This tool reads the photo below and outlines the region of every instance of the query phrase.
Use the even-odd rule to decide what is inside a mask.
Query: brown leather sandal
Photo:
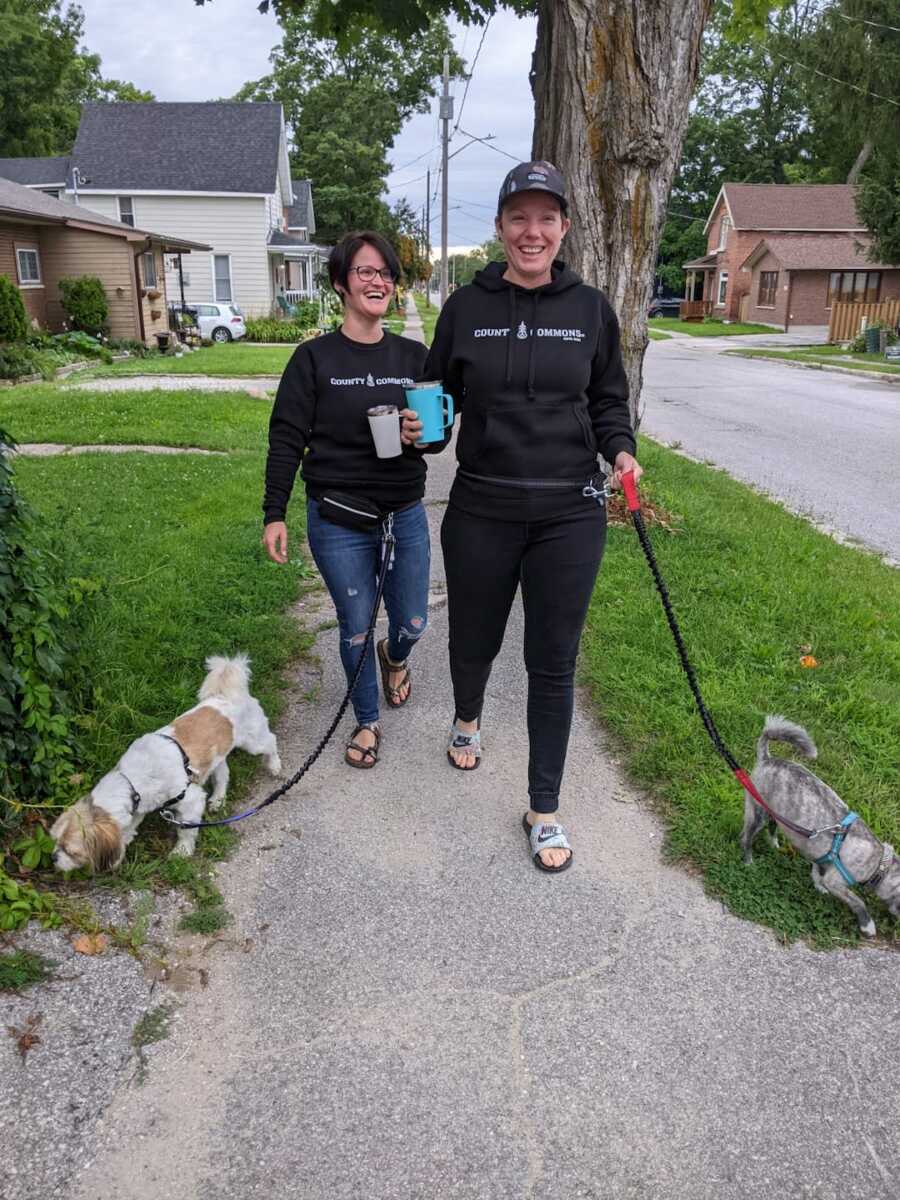
[[[393,708],[398,708],[407,703],[412,694],[411,673],[406,660],[401,663],[393,663],[387,656],[387,638],[377,642],[377,653],[380,669],[384,697],[388,705]],[[389,682],[390,674],[402,669],[405,673],[398,686],[391,686]],[[403,688],[408,686],[407,696],[400,698]]]
[[[380,728],[374,724],[361,724],[355,728],[345,750],[345,762],[350,766],[356,769],[370,769],[376,765],[378,760],[381,736]],[[370,731],[375,735],[375,746],[362,746],[354,740],[364,728]],[[351,749],[363,757],[357,760],[350,756]]]

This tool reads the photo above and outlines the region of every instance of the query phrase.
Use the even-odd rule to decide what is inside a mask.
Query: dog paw
[[[863,936],[868,937],[875,937],[877,932],[874,922],[870,919],[867,924],[860,926],[860,931]]]
[[[280,757],[276,756],[267,760],[266,765],[267,770],[271,775],[276,776],[280,775],[282,770],[282,765]]]
[[[189,843],[178,842],[171,851],[169,857],[191,857],[194,851],[194,845]]]
[[[221,809],[225,799],[225,792],[220,796],[210,796],[206,806],[211,810],[214,811]]]

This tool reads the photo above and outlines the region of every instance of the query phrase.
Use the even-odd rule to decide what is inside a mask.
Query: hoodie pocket
[[[583,408],[575,406],[573,410],[577,420],[581,428],[585,444],[588,450],[595,455],[598,453],[598,448],[595,435],[587,413]]]
[[[494,405],[485,415],[479,437],[459,440],[459,457],[462,465],[483,473],[516,478],[576,478],[582,474],[589,476],[596,466],[596,444],[586,413],[582,413],[571,403],[542,404],[537,401],[524,404]]]

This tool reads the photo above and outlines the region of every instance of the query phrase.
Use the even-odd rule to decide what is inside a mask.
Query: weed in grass
[[[149,926],[155,907],[155,901],[151,892],[147,891],[138,894],[134,902],[134,910],[131,924],[123,927],[113,927],[110,931],[114,944],[137,957],[146,943]]]
[[[54,962],[38,954],[25,950],[21,950],[0,954],[0,991],[18,991],[51,978]]]
[[[201,906],[193,912],[184,916],[179,923],[179,928],[187,932],[207,935],[215,933],[224,928],[230,923],[232,918],[223,905]]]

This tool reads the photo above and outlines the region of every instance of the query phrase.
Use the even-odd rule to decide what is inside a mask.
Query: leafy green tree
[[[893,150],[880,148],[875,151],[866,173],[863,177],[857,197],[857,210],[873,236],[869,257],[872,261],[900,266],[900,150],[895,146]]]
[[[81,103],[93,99],[152,99],[151,93],[139,92],[132,84],[102,80],[99,57],[80,48],[83,29],[83,13],[75,3],[64,6],[62,0],[0,0],[0,156],[47,156],[69,152],[77,132]]]

